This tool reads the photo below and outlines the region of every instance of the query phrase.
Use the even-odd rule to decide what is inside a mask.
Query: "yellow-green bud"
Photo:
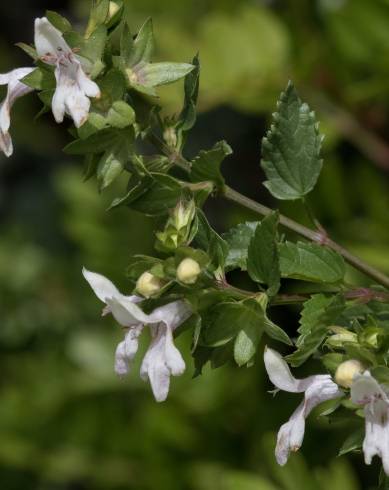
[[[164,141],[166,142],[169,147],[174,148],[177,146],[177,134],[175,128],[171,126],[169,126],[164,130],[163,137]]]
[[[161,281],[155,276],[149,272],[144,272],[138,279],[136,286],[136,290],[143,296],[147,298],[152,296],[160,290],[162,286]]]
[[[120,8],[120,7],[116,2],[112,1],[110,1],[109,4],[109,8],[108,19],[111,20],[119,10]]]
[[[200,265],[196,261],[191,258],[184,258],[180,263],[177,269],[176,276],[179,281],[185,284],[194,284],[196,281],[201,271]]]
[[[341,386],[346,388],[350,388],[352,384],[354,376],[363,372],[364,371],[364,367],[360,361],[351,359],[341,363],[338,367],[335,374],[335,380],[337,384]]]

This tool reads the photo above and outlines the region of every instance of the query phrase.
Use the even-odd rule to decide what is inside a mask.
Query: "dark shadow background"
[[[380,464],[364,467],[361,455],[333,459],[352,427],[341,421],[331,426],[312,415],[302,450],[281,470],[273,459],[274,433],[299,402],[299,395],[271,397],[260,359],[250,370],[229,365],[192,380],[193,368],[189,353],[190,337],[185,333],[178,341],[186,355],[188,370],[182,378],[174,379],[168,401],[161,405],[154,403],[149,387],[137,379],[141,353],[130,379],[120,383],[113,374],[113,351],[122,334],[110,319],[100,320],[100,307],[80,275],[82,265],[110,276],[125,290],[124,270],[134,253],[153,253],[153,223],[144,217],[123,209],[109,213],[105,211],[119,187],[100,196],[93,181],[83,183],[81,162],[64,156],[60,151],[69,139],[63,127],[56,126],[49,114],[34,120],[41,103],[31,95],[18,102],[13,111],[12,131],[15,152],[11,159],[0,158],[0,487],[9,490],[95,490],[153,489],[226,490],[375,489]],[[389,191],[388,84],[389,66],[389,2],[382,0],[186,1],[130,0],[131,22],[134,32],[148,15],[153,15],[159,58],[184,62],[199,50],[203,68],[199,121],[188,142],[187,157],[225,138],[235,151],[222,168],[230,185],[271,207],[276,205],[261,183],[260,144],[278,95],[291,77],[302,95],[316,111],[326,138],[323,150],[325,166],[311,205],[334,238],[379,268],[389,271]],[[89,1],[48,2],[16,0],[0,3],[0,72],[30,63],[26,56],[12,44],[20,41],[32,42],[34,17],[42,16],[46,8],[60,11],[82,29],[88,9]],[[217,199],[207,205],[207,212],[216,228],[222,232],[242,220],[255,218]],[[170,114],[180,107],[182,87],[177,85],[161,90],[161,103]],[[298,310],[275,310],[272,317],[293,335],[297,328]],[[298,204],[282,204],[282,211],[304,223],[307,218]],[[369,285],[369,281],[349,270],[347,280]]]

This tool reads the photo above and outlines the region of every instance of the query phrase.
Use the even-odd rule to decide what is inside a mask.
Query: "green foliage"
[[[239,268],[244,271],[247,270],[247,251],[256,229],[259,223],[257,222],[246,222],[238,225],[227,232],[224,236],[229,248],[228,251],[228,255],[226,261],[226,267],[229,269]]]
[[[308,358],[316,352],[324,340],[328,333],[328,326],[334,324],[344,308],[344,300],[338,296],[331,297],[322,294],[312,295],[311,299],[305,302],[303,308],[301,315],[300,326],[298,330],[299,336],[296,343],[297,349],[295,352],[287,357],[288,362],[294,366],[298,366],[305,362]]]
[[[315,282],[335,283],[343,281],[345,273],[345,264],[343,258],[331,249],[312,243],[297,242],[296,244],[291,242],[286,242],[279,245],[281,275],[285,277]]]
[[[268,108],[290,67],[292,41],[286,32],[293,31],[293,7],[288,14],[288,28],[277,9],[236,4],[233,16],[207,5],[208,16],[192,27],[191,5],[186,6],[190,27],[165,25],[171,30],[171,50],[162,43],[156,48],[151,18],[147,19],[134,36],[128,24],[138,17],[122,2],[94,1],[85,35],[75,32],[67,19],[49,10],[46,17],[59,29],[82,63],[86,75],[98,84],[102,96],[92,99],[88,120],[79,128],[70,128],[71,142],[64,148],[67,154],[85,157],[85,180],[96,178],[104,205],[110,201],[115,226],[102,232],[101,215],[95,216],[95,194],[85,194],[74,181],[60,192],[74,206],[66,219],[66,231],[85,253],[72,259],[77,269],[90,260],[116,274],[117,262],[136,252],[128,268],[125,294],[131,294],[141,273],[148,271],[164,282],[157,296],[141,304],[146,312],[173,300],[186,299],[195,314],[175,332],[181,349],[186,349],[188,371],[190,342],[196,377],[201,371],[212,377],[207,389],[201,382],[174,398],[165,415],[148,408],[143,414],[142,389],[135,384],[136,395],[127,406],[133,418],[136,444],[114,424],[100,424],[118,431],[100,468],[95,444],[86,445],[80,461],[67,440],[51,471],[57,475],[70,473],[74,481],[93,480],[102,488],[109,472],[118,474],[115,489],[132,482],[139,489],[156,487],[204,489],[214,485],[218,464],[189,463],[183,462],[184,471],[159,479],[136,467],[139,451],[144,459],[163,468],[164,449],[170,447],[184,455],[190,446],[203,448],[196,457],[201,461],[221,413],[248,391],[245,380],[229,368],[229,363],[250,367],[262,356],[262,335],[292,347],[295,329],[294,315],[301,311],[296,348],[286,359],[294,367],[313,357],[333,374],[340,363],[351,358],[362,361],[380,383],[388,383],[389,312],[387,290],[367,283],[350,267],[347,271],[343,257],[325,245],[295,241],[294,235],[279,235],[278,224],[289,224],[276,210],[260,221],[243,222],[222,234],[216,231],[249,217],[236,213],[217,221],[212,207],[209,222],[202,208],[208,196],[225,197],[233,171],[221,164],[233,152],[224,139],[205,151],[201,135],[187,147],[196,157],[189,162],[182,153],[198,112],[223,102],[252,111]],[[111,367],[114,347],[111,334],[95,332],[88,323],[80,334],[72,325],[83,325],[83,297],[70,270],[67,254],[53,260],[21,246],[22,273],[18,268],[18,257],[5,247],[4,289],[15,305],[14,324],[5,322],[0,339],[18,345],[20,336],[28,347],[32,339],[14,326],[34,324],[44,303],[50,303],[42,337],[49,336],[51,322],[64,331],[46,348],[47,364],[65,366],[54,373],[53,406],[40,401],[57,437],[62,442],[58,421],[67,416],[68,403],[85,403],[77,398],[87,398],[86,415],[101,400],[90,400],[90,377],[96,376],[93,397],[102,397],[102,389],[107,391],[108,421],[127,394],[112,378]],[[322,140],[314,113],[300,99],[291,82],[280,98],[262,149],[267,189],[279,200],[303,199],[315,186],[322,168],[320,153]],[[314,205],[331,225],[333,217],[344,223],[343,237],[352,237],[362,229],[371,242],[387,236],[387,203],[385,186],[376,174],[362,171],[358,178],[358,161],[352,168],[357,196],[349,207],[349,174],[343,176],[337,160],[329,161],[317,192],[313,195]],[[254,452],[235,468],[223,469],[223,477],[218,479],[221,489],[323,488],[355,489],[351,475],[341,464],[331,465],[328,471],[309,472],[301,458],[289,468],[271,470],[268,480],[258,454],[268,454],[267,449],[259,449],[254,435],[251,443],[242,442]],[[317,10],[323,37],[326,26],[337,33],[333,41],[357,65],[364,68],[367,54],[352,30],[364,31],[362,1],[339,8],[341,13],[335,18],[322,1]],[[41,113],[50,109],[56,85],[53,68],[37,59],[35,48],[21,43],[20,47],[36,61],[37,68],[22,81],[38,91],[44,107]],[[240,428],[249,412],[257,414],[244,430],[257,435],[263,432],[269,412],[247,398],[227,416],[229,426]],[[351,139],[355,132],[372,145],[367,153],[376,158],[382,147],[342,111],[333,113],[333,119]],[[326,83],[350,107],[358,97],[358,88],[347,89],[328,68],[315,79],[325,91]],[[183,79],[184,101],[177,104],[174,116],[166,109],[169,92],[162,89],[158,100],[156,88]],[[178,279],[177,268],[186,257],[196,261],[201,269],[195,283],[187,284]],[[35,277],[43,284],[37,308],[19,304],[15,292],[32,294]],[[216,409],[201,437],[194,433],[188,420],[208,412],[213,403]],[[356,409],[344,398],[321,413],[331,420]],[[304,92],[311,59],[323,59],[315,56],[318,38],[293,75],[304,80]],[[189,59],[198,45],[202,50],[202,86],[198,108],[200,68],[198,55],[189,63],[167,62],[163,59]],[[382,27],[366,41],[385,55],[386,35]],[[341,454],[360,449],[361,433],[352,433],[341,448]],[[62,290],[46,273],[57,267],[70,276]],[[5,396],[5,424],[17,401],[10,387]],[[10,463],[23,469],[32,448],[22,442],[21,456]],[[33,382],[47,369],[31,370],[26,352],[23,367]],[[249,371],[248,378],[256,381],[250,391],[260,398],[257,369]],[[81,435],[91,421],[81,416],[74,432]],[[64,349],[70,352],[52,353],[68,334],[70,338]],[[297,206],[287,205],[285,211],[302,221]],[[374,6],[370,18],[385,17],[385,9]],[[384,248],[379,257],[366,241],[374,260],[387,261]],[[207,454],[208,462],[219,458],[220,448],[216,447]],[[326,112],[327,102],[314,94],[320,112]],[[365,219],[359,209],[376,218],[368,229]],[[0,459],[8,458],[6,433],[4,447],[0,445]],[[157,236],[154,255],[145,237]],[[110,454],[119,451],[117,443],[125,449],[123,461]],[[338,143],[330,128],[329,152]],[[48,444],[39,440],[38,460]],[[208,373],[208,362],[212,370],[223,366],[222,374]],[[142,432],[156,430],[157,436],[147,439]],[[31,409],[37,420],[42,418],[40,407]],[[186,475],[192,471],[202,475],[197,481]],[[133,457],[135,470],[127,468],[128,457]],[[366,126],[378,124],[373,113]],[[251,459],[261,463],[248,471]],[[16,264],[16,274],[6,263]],[[335,202],[327,203],[331,191]],[[372,93],[381,93],[373,83]],[[43,394],[50,400],[50,388]],[[302,235],[314,236],[311,229]],[[223,128],[219,118],[217,132]],[[146,216],[154,217],[152,226]]]
[[[292,200],[302,198],[314,188],[322,167],[322,161],[320,157],[320,150],[323,137],[319,134],[318,127],[314,114],[306,103],[302,103],[292,83],[289,82],[286,91],[282,93],[277,106],[277,112],[273,114],[273,123],[270,130],[262,142],[262,166],[268,179],[264,184],[275,198],[286,200]]]
[[[275,295],[278,291],[280,287],[280,279],[281,277],[277,239],[277,229],[279,218],[278,213],[273,213],[262,220],[256,227],[254,235],[251,240],[247,252],[247,268],[249,276],[255,281],[263,284],[264,282],[268,287],[267,293],[271,296]]]
[[[232,149],[230,147],[224,140],[220,142],[216,143],[212,149],[207,151],[202,150],[196,158],[192,162],[192,166],[190,174],[190,177],[193,182],[200,182],[209,180],[213,182],[218,189],[222,189],[224,185],[224,180],[220,168],[222,163],[226,157],[232,153]]]

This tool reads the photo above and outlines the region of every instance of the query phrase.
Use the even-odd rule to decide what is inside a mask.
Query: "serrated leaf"
[[[305,302],[303,308],[300,321],[301,326],[298,330],[300,335],[296,343],[298,348],[294,353],[286,357],[287,361],[293,366],[299,366],[305,362],[310,356],[316,352],[324,340],[328,333],[328,326],[333,325],[345,307],[344,299],[339,296],[326,296],[323,294],[316,294],[311,297],[311,299]]]
[[[136,78],[136,85],[148,88],[148,86],[152,88],[172,83],[184,77],[195,68],[193,65],[186,63],[162,62],[156,63],[142,63],[132,68]]]
[[[271,297],[276,294],[280,286],[280,269],[278,248],[277,239],[277,231],[279,216],[277,211],[264,218],[257,226],[254,235],[251,240],[248,248],[247,271],[253,281],[268,285],[268,293]]]
[[[250,242],[254,235],[257,226],[259,222],[250,222],[242,223],[231,229],[222,236],[228,245],[228,253],[226,261],[226,269],[230,270],[238,268],[244,271],[247,270],[247,253]]]
[[[320,157],[320,152],[322,140],[314,114],[306,103],[302,103],[292,83],[289,82],[286,91],[282,93],[277,106],[277,111],[273,116],[272,126],[262,141],[262,158],[261,165],[268,179],[264,184],[275,198],[285,200],[292,200],[302,198],[314,188],[322,168],[322,161]]]
[[[193,182],[212,181],[218,188],[222,188],[224,186],[225,182],[220,170],[221,165],[225,158],[233,152],[231,148],[225,141],[217,142],[212,149],[207,151],[203,150],[199,154],[192,162],[190,177]]]
[[[71,30],[73,28],[72,27],[69,21],[58,13],[54,11],[48,10],[46,12],[46,16],[50,23],[61,32],[64,33]]]
[[[177,129],[184,131],[189,131],[194,125],[196,121],[196,107],[199,89],[200,65],[198,55],[193,58],[192,63],[194,69],[186,75],[184,86],[184,105],[181,113],[178,119]]]
[[[292,278],[314,282],[335,283],[342,281],[344,277],[346,269],[344,260],[338,253],[324,246],[312,243],[306,243],[300,242],[296,243],[286,242],[279,245],[280,265],[282,277]]]

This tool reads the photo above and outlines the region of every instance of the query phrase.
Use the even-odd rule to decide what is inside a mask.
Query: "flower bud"
[[[351,387],[353,380],[354,376],[363,372],[364,368],[360,361],[352,359],[341,363],[338,367],[335,374],[335,380],[337,384],[343,387],[347,388]]]
[[[112,1],[109,2],[109,6],[108,19],[110,20],[115,16],[118,11],[119,11],[120,7],[116,2]]]
[[[169,126],[164,130],[163,137],[163,138],[166,143],[169,147],[174,148],[177,146],[177,134],[175,128],[171,126]]]
[[[136,286],[136,290],[143,296],[147,298],[152,296],[160,290],[162,286],[161,281],[155,276],[149,272],[144,272],[138,279]]]
[[[176,276],[179,281],[185,284],[194,284],[196,281],[201,271],[200,265],[196,261],[191,258],[184,258],[180,263],[177,269]]]

